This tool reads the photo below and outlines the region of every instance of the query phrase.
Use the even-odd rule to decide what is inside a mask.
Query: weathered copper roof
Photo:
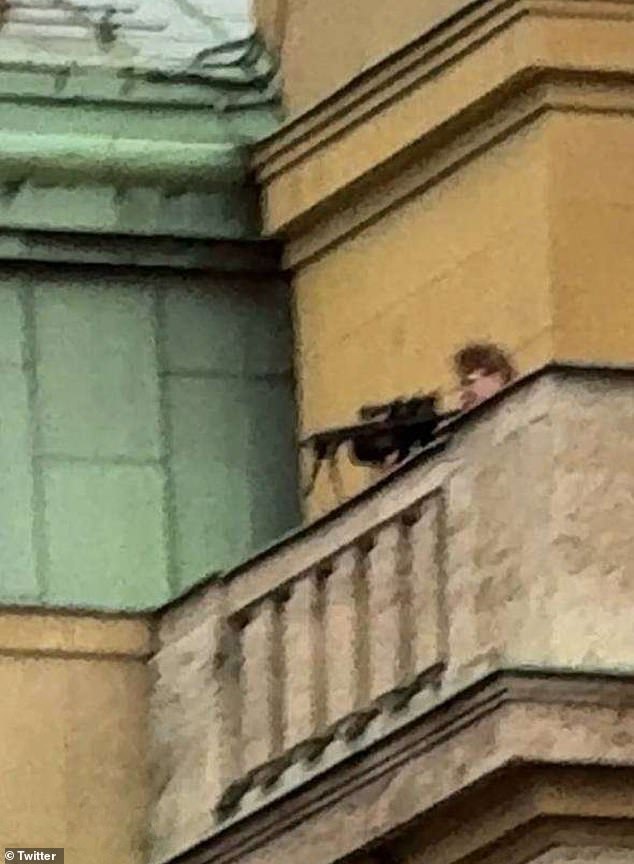
[[[219,107],[261,104],[275,99],[277,94],[275,66],[254,33],[248,0],[97,0],[4,0],[0,5],[0,36],[2,64],[116,69],[143,76],[152,75],[170,79],[188,78],[207,82],[219,90]]]
[[[57,0],[0,0],[0,230],[90,231],[120,235],[160,235],[189,239],[250,240],[260,235],[258,195],[249,170],[249,146],[275,129],[280,119],[276,67],[252,29],[246,0]],[[62,204],[72,194],[74,205]]]

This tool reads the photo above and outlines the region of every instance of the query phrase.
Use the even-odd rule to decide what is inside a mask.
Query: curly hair
[[[455,371],[461,380],[467,376],[479,370],[483,370],[487,375],[500,374],[505,384],[510,383],[516,376],[516,372],[506,352],[497,345],[486,343],[472,343],[459,350],[454,356],[453,360]]]

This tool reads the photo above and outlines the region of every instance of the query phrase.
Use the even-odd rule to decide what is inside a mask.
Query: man
[[[461,386],[461,409],[465,411],[475,407],[494,395],[506,386],[516,377],[516,373],[505,352],[500,348],[494,345],[486,343],[474,343],[466,346],[456,353],[453,358],[454,366]]]

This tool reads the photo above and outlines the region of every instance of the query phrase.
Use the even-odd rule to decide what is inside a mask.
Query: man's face
[[[487,373],[486,370],[480,369],[468,374],[463,377],[461,388],[461,406],[464,411],[475,407],[494,395],[504,387],[504,381],[503,376],[499,373]]]

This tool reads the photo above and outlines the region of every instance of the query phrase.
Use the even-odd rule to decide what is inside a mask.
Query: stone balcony
[[[157,803],[153,821],[154,860],[279,862],[322,864],[344,859],[511,765],[634,767],[634,630],[631,609],[634,589],[634,390],[630,372],[550,366],[450,426],[444,439],[334,514],[307,527],[234,571],[212,580],[167,610],[160,621],[152,715]],[[634,814],[632,795],[622,807]]]

